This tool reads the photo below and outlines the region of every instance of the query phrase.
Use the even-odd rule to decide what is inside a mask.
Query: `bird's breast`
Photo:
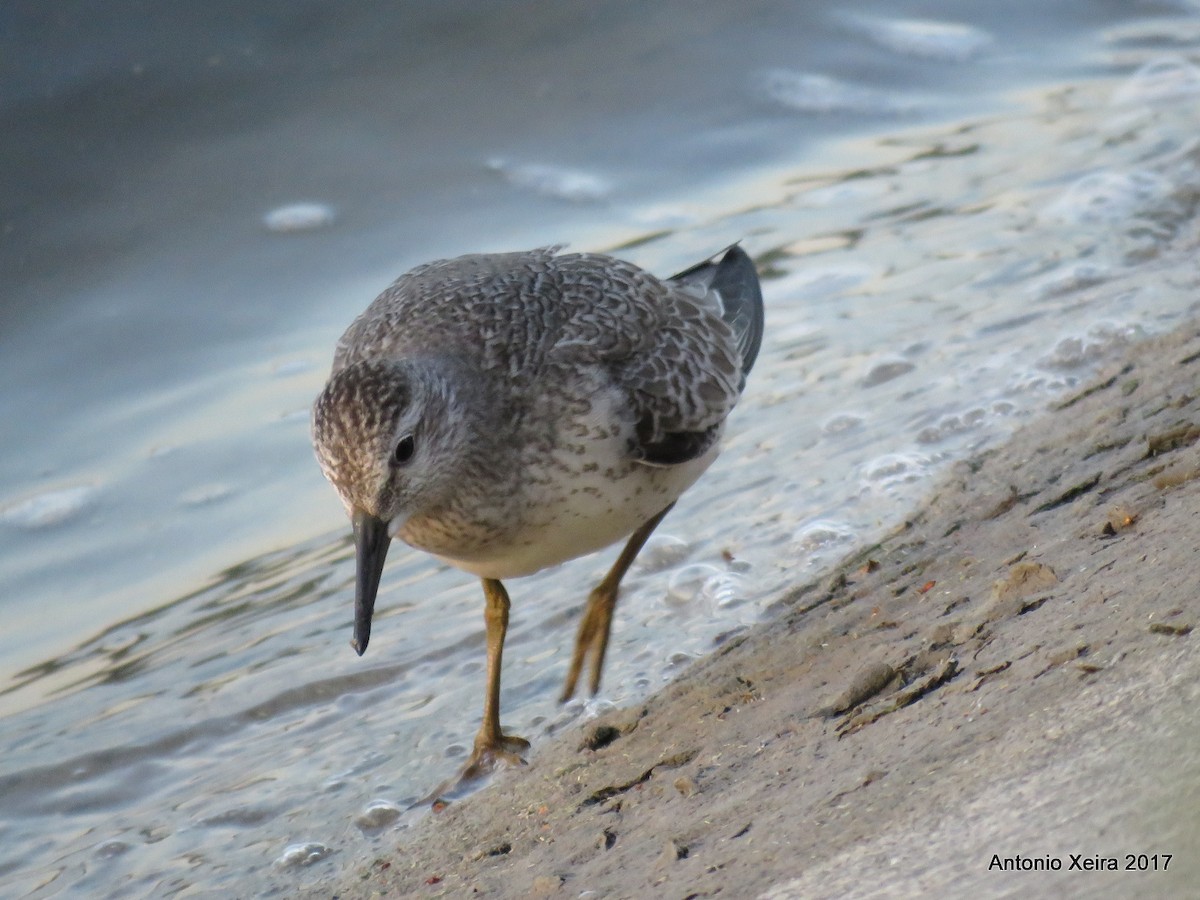
[[[513,514],[513,528],[472,546],[425,548],[449,564],[482,577],[503,579],[524,576],[619,542],[673,502],[698,478],[716,456],[715,447],[710,453],[678,467],[656,468],[633,464],[614,474],[592,468],[563,481],[552,477],[529,485],[524,493],[525,505]]]
[[[601,390],[557,418],[557,426],[520,443],[521,451],[513,454],[513,469],[489,487],[475,484],[461,488],[472,495],[459,514],[424,520],[415,516],[400,533],[403,540],[459,568],[482,577],[502,579],[523,576],[619,542],[674,501],[700,476],[718,454],[716,446],[699,458],[674,467],[652,467],[630,459],[632,422],[619,407],[620,396]]]

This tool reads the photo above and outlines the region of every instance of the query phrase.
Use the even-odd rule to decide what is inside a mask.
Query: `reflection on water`
[[[1027,38],[999,21],[926,22],[899,8],[852,19],[813,9],[862,72],[821,46],[801,66],[774,29],[719,102],[721,117],[673,121],[711,172],[701,183],[650,190],[622,168],[663,166],[661,148],[618,165],[616,150],[592,158],[542,134],[554,152],[485,134],[469,162],[478,177],[413,178],[404,229],[455,235],[438,253],[571,238],[581,250],[601,218],[607,245],[659,273],[741,238],[760,266],[768,305],[768,339],[720,461],[680,503],[627,577],[600,699],[554,704],[583,600],[610,560],[603,554],[510,584],[514,608],[504,671],[505,727],[538,740],[608,705],[638,698],[759,617],[777,597],[904,514],[948,462],[994,441],[1142,334],[1167,328],[1194,310],[1200,159],[1189,62],[1166,58],[1150,27],[1101,30],[1078,53],[1117,52],[1130,78],[1006,96],[1004,110],[951,125],[915,127],[927,104],[949,103],[937,90],[951,68],[968,85]],[[130,257],[169,273],[106,270],[110,282],[46,310],[45,331],[5,355],[17,389],[0,399],[15,432],[0,459],[5,664],[13,674],[0,688],[0,887],[6,895],[160,896],[194,889],[240,895],[289,890],[368,855],[420,816],[407,808],[460,763],[478,722],[483,676],[482,598],[475,580],[397,546],[384,576],[371,651],[361,660],[349,649],[353,568],[349,528],[309,454],[306,416],[340,327],[398,270],[394,226],[364,221],[354,199],[297,187],[244,211],[246,252],[221,245],[252,277],[191,260],[181,273],[145,245]],[[47,366],[47,382],[32,378],[47,343],[68,354],[124,328],[171,338],[126,346],[128,359],[94,379]],[[562,130],[585,135],[606,120],[559,83],[546,83]],[[315,286],[299,258],[347,255],[346,269]],[[598,3],[631,59],[656,46],[652,30],[631,34]],[[799,161],[783,139],[812,128],[828,138]],[[827,139],[853,118],[847,132],[891,129],[885,138]],[[562,66],[576,44],[531,47]],[[908,75],[892,84],[877,68],[900,57]],[[159,290],[186,313],[164,313],[147,298]],[[452,183],[467,192],[443,208],[435,200]],[[747,165],[740,154],[756,141],[771,149]],[[566,12],[545,27],[566,42]],[[438,144],[418,164],[438,171]],[[98,448],[82,466],[77,448]]]
[[[182,598],[115,624],[69,652],[18,673],[0,696],[32,688],[42,695],[59,695],[92,685],[125,681],[145,668],[162,669],[171,658],[189,658],[196,650],[188,643],[201,639],[207,643],[221,637],[222,657],[231,658],[227,638],[264,620],[273,621],[299,607],[344,592],[345,584],[328,585],[336,563],[344,563],[353,556],[352,540],[347,538],[317,546],[300,545],[232,566],[214,579],[213,583]],[[269,640],[270,634],[263,629],[254,645]]]

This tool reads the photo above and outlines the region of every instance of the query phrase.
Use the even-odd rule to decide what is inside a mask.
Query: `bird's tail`
[[[723,320],[733,329],[742,363],[742,381],[751,370],[760,349],[764,327],[764,305],[757,271],[749,255],[735,244],[723,252],[717,262],[715,256],[673,276],[670,280],[701,288],[707,293],[716,294],[721,306]]]

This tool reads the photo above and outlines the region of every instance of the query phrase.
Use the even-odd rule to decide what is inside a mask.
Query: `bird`
[[[368,645],[374,608],[388,549],[395,539],[480,578],[483,592],[487,663],[482,721],[461,778],[468,782],[505,765],[523,764],[529,741],[501,731],[500,672],[511,601],[504,583],[625,540],[623,549],[585,604],[560,700],[573,698],[585,665],[593,695],[599,687],[621,580],[652,533],[680,497],[715,460],[727,418],[741,395],[762,343],[765,309],[757,272],[750,256],[737,244],[664,280],[608,254],[562,253],[561,245],[511,253],[472,254],[422,264],[396,279],[353,321],[336,345],[330,377],[312,407],[312,441],[323,474],[336,490],[352,523],[356,558],[353,647],[361,657]]]

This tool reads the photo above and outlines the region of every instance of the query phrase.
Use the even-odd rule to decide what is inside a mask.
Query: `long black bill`
[[[356,549],[356,581],[354,634],[351,645],[360,657],[365,651],[369,641],[372,617],[379,584],[390,542],[388,523],[360,510],[356,510],[352,518]]]

